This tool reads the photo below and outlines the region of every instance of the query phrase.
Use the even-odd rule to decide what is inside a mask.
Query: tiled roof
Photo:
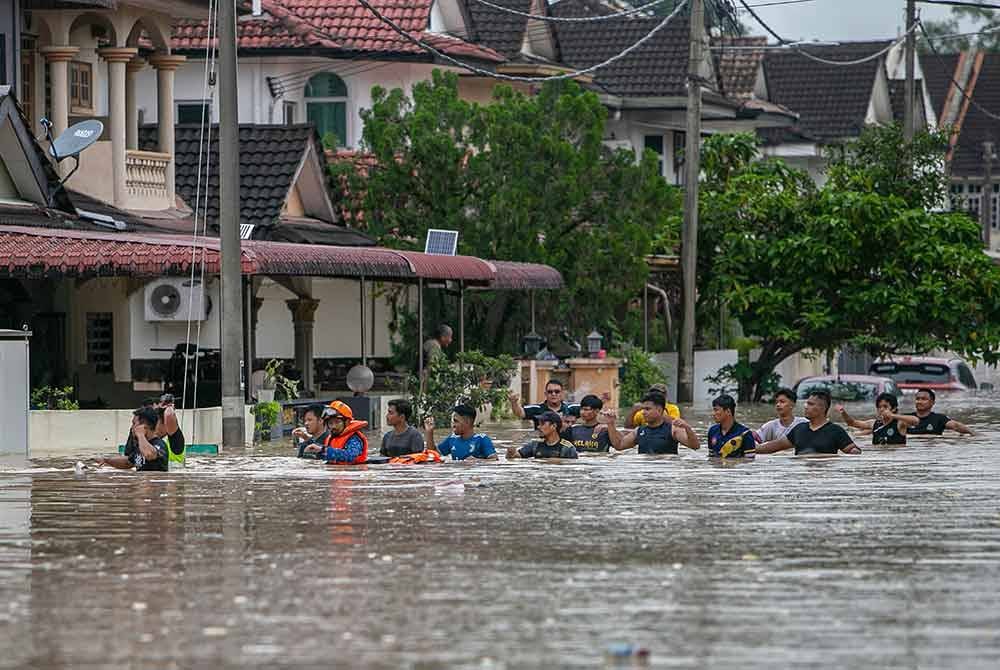
[[[878,70],[884,66],[882,57],[859,65],[843,66],[829,65],[813,61],[796,52],[772,51],[764,56],[766,78],[770,100],[799,113],[801,131],[822,141],[833,141],[858,135],[863,127]],[[849,61],[871,55],[888,46],[890,42],[856,42],[842,44],[835,47],[809,48],[809,53],[831,60]]]
[[[940,120],[944,111],[943,107],[949,91],[952,85],[960,55],[956,54],[943,54],[941,55],[920,55],[920,63],[937,117]]]
[[[981,176],[984,171],[982,158],[984,141],[993,141],[996,148],[1000,152],[1000,122],[987,115],[983,110],[995,115],[1000,115],[1000,54],[985,53],[982,67],[971,94],[976,104],[970,104],[962,124],[960,134],[951,165],[952,175],[960,177]]]
[[[594,81],[611,94],[623,96],[682,96],[686,94],[686,78],[689,50],[687,21],[675,19],[658,33],[645,45],[619,61],[594,73]],[[623,18],[597,22],[555,24],[563,62],[575,68],[585,68],[604,61],[645,36],[662,21],[662,17],[631,16]],[[607,5],[591,0],[562,0],[549,9],[557,17],[592,16],[611,12]]]
[[[752,96],[757,77],[758,70],[763,59],[765,51],[749,49],[745,47],[763,47],[767,45],[767,38],[762,36],[747,36],[745,37],[731,37],[713,38],[712,43],[715,60],[722,93],[737,100],[746,100]]]
[[[307,124],[285,126],[244,124],[239,127],[240,153],[240,224],[267,225],[277,222],[299,166],[310,143],[314,144],[319,158],[323,155],[314,126]],[[194,210],[198,194],[199,145],[201,138],[201,129],[197,124],[175,126],[176,193]],[[218,126],[212,126],[210,146],[208,150],[209,179],[202,178],[199,211],[204,211],[210,230],[217,231],[219,210],[219,175]],[[157,145],[157,126],[151,125],[140,128],[140,148],[154,150]]]
[[[528,19],[492,8],[474,0],[465,0],[468,12],[472,22],[472,38],[478,43],[493,49],[509,59],[515,58],[520,54]],[[533,0],[490,0],[495,4],[526,13],[530,12]]]
[[[431,58],[426,51],[403,38],[354,0],[262,0],[265,17],[245,17],[238,22],[239,46],[245,50],[293,50],[311,49],[326,52],[356,53]],[[500,62],[504,58],[494,51],[452,36],[430,33],[428,29],[433,0],[372,0],[372,5],[404,30],[450,56]],[[200,51],[206,48],[208,23],[204,21],[177,21],[174,26],[172,42],[173,49],[181,52]]]

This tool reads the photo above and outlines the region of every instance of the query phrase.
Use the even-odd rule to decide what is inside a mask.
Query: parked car
[[[872,400],[881,393],[886,392],[898,396],[903,394],[892,378],[880,376],[849,374],[837,375],[816,376],[804,378],[798,381],[793,389],[796,393],[799,399],[805,399],[814,390],[824,390],[829,392],[834,400],[849,402],[853,401]]]
[[[978,389],[976,380],[968,364],[960,358],[938,358],[915,356],[907,356],[886,360],[877,361],[870,366],[870,374],[891,377],[902,390],[915,390],[921,388],[929,388],[936,391],[965,391]]]

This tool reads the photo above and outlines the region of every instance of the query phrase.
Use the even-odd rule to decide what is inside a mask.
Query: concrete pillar
[[[50,120],[53,124],[52,128],[53,136],[57,137],[67,130],[69,117],[69,87],[68,64],[79,51],[79,47],[65,45],[63,46],[45,46],[40,49],[48,64],[50,81],[51,101]],[[32,119],[33,128],[38,119]]]
[[[166,187],[167,191],[172,203],[175,197],[175,161],[173,157],[175,153],[175,112],[174,85],[175,71],[186,61],[186,57],[172,54],[156,54],[150,58],[150,63],[157,71],[157,102],[158,136],[159,152],[172,155],[166,173]]]
[[[126,79],[125,90],[127,119],[126,124],[126,149],[134,150],[138,149],[138,121],[139,113],[136,94],[136,75],[143,70],[146,64],[145,60],[137,56],[129,60],[126,66]]]
[[[297,366],[302,372],[302,386],[304,393],[312,393],[314,389],[313,340],[313,330],[316,310],[320,304],[318,300],[308,298],[286,299],[286,304],[292,313],[293,321],[295,361]]]
[[[112,146],[112,166],[114,205],[120,207],[126,206],[127,197],[126,174],[126,79],[126,65],[138,52],[137,48],[129,47],[99,48],[98,53],[108,64],[110,135]]]

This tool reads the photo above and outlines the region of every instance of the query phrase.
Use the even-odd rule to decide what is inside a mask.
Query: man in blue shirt
[[[474,432],[476,415],[476,410],[468,404],[460,404],[452,409],[452,423],[453,433],[439,444],[435,444],[434,435],[435,423],[433,417],[427,417],[424,421],[426,446],[428,450],[437,451],[443,456],[451,455],[452,460],[461,461],[469,458],[483,460],[496,460],[498,457],[491,439],[483,434]]]
[[[752,431],[735,420],[736,403],[734,398],[726,393],[712,400],[713,417],[716,422],[708,431],[709,458],[754,458],[756,451],[756,441]]]

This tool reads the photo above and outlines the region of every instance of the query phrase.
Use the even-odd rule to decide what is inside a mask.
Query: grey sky
[[[895,37],[900,31],[904,23],[904,0],[814,0],[797,4],[758,7],[754,10],[779,34],[788,39],[857,40]],[[920,16],[926,20],[947,18],[949,14],[948,8],[919,5]],[[749,14],[744,13],[740,18],[750,29],[750,34],[765,34]],[[748,0],[749,5],[762,5],[776,0]]]

